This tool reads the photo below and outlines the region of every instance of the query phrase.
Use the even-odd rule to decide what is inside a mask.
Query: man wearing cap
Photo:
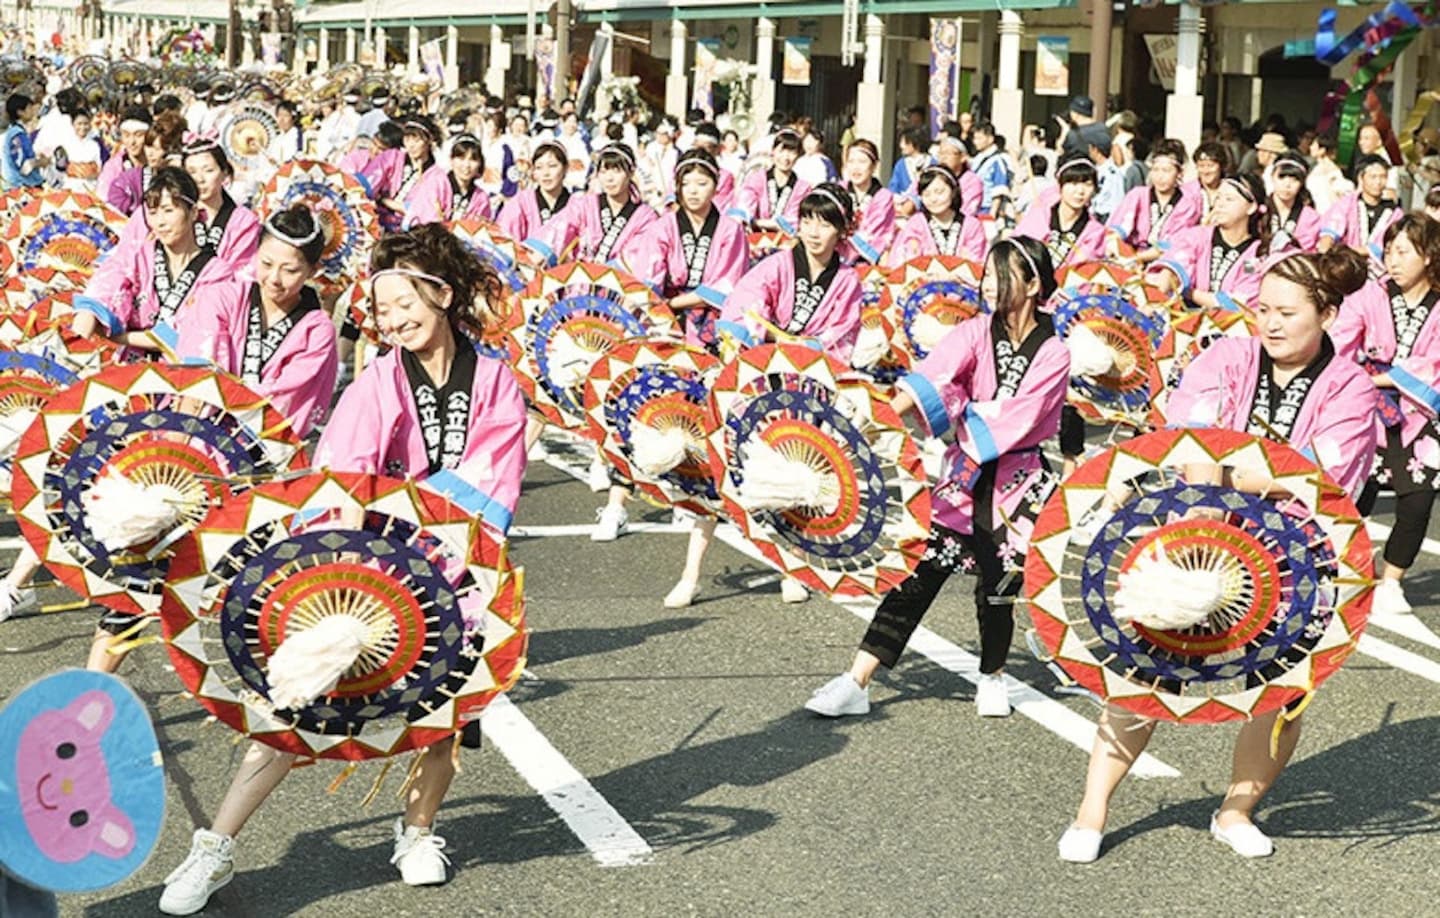
[[[1284,136],[1276,132],[1265,132],[1254,146],[1254,156],[1255,170],[1262,180],[1267,194],[1273,194],[1273,166],[1278,157],[1289,152]]]
[[[1078,148],[1086,153],[1095,166],[1097,174],[1097,190],[1090,204],[1091,213],[1104,224],[1119,206],[1125,194],[1124,174],[1112,158],[1112,143],[1109,131],[1105,125],[1092,121],[1073,131]]]
[[[374,91],[370,96],[371,109],[360,118],[357,133],[363,136],[374,137],[381,124],[391,119],[387,107],[391,101],[388,91],[382,88]]]
[[[1061,127],[1059,139],[1062,153],[1087,152],[1087,144],[1076,134],[1080,129],[1095,124],[1093,99],[1082,94],[1071,99],[1065,116],[1055,116]]]

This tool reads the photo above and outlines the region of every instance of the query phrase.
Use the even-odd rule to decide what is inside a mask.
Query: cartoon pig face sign
[[[112,803],[109,771],[100,744],[115,714],[115,702],[103,691],[93,690],[80,695],[66,707],[41,713],[26,726],[19,740],[15,783],[25,824],[38,849],[54,861],[66,863],[78,861],[93,853],[112,859],[124,858],[134,849],[136,840],[132,821]]]

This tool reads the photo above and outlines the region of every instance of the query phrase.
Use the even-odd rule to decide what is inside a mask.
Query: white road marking
[[[504,694],[492,701],[481,718],[481,729],[516,770],[585,845],[596,862],[602,867],[627,867],[649,863],[654,856],[651,847],[609,803],[554,747]]]
[[[1006,675],[1007,688],[1016,711],[1073,744],[1089,754],[1098,725],[1050,698],[1028,684]],[[979,658],[922,626],[912,638],[909,647],[949,671],[974,684],[979,680]],[[771,563],[731,525],[723,524],[716,529],[716,538],[768,567]],[[1131,773],[1140,778],[1179,777],[1178,770],[1145,752],[1137,761]],[[868,621],[873,610],[874,601],[850,603],[834,600],[835,604]],[[583,482],[587,472],[570,465],[552,453],[545,462]],[[764,582],[773,582],[775,575],[764,575]]]
[[[1383,629],[1434,649],[1440,649],[1440,636],[1416,616],[1411,614],[1381,615],[1372,614],[1368,622],[1368,627]],[[1376,539],[1385,539],[1391,534],[1392,528],[1376,521],[1367,521],[1367,528]],[[1440,556],[1440,542],[1426,537],[1422,543],[1422,551],[1434,555]]]
[[[26,543],[23,537],[15,536],[17,537],[8,537],[0,538],[0,551],[17,550],[24,548]]]
[[[1400,647],[1367,633],[1362,634],[1357,644],[1357,651],[1379,660],[1397,669],[1403,670],[1433,682],[1440,683],[1440,664],[1429,658]]]
[[[514,526],[508,531],[511,538],[538,538],[580,536],[588,537],[594,530],[594,524],[562,524],[556,525]],[[683,533],[689,531],[689,524],[663,523],[636,521],[629,524],[628,533]]]

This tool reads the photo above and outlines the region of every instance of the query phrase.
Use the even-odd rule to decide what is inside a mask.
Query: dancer
[[[633,179],[636,167],[635,155],[625,143],[617,142],[605,147],[596,157],[599,192],[573,197],[565,209],[550,220],[528,242],[550,265],[571,257],[577,260],[615,263],[625,269],[622,256],[636,239],[644,237],[658,218],[656,212],[641,200]]]
[[[1148,277],[1166,292],[1179,291],[1194,308],[1235,310],[1253,302],[1260,286],[1262,265],[1270,252],[1269,226],[1262,209],[1265,198],[1262,184],[1255,175],[1248,174],[1222,179],[1211,209],[1210,224],[1195,227],[1178,234],[1164,256],[1153,264]]]
[[[1309,168],[1305,160],[1294,154],[1285,154],[1276,159],[1272,165],[1273,192],[1267,198],[1267,217],[1270,229],[1272,251],[1280,251],[1292,247],[1304,251],[1315,251],[1319,240],[1321,216],[1314,206],[1306,184]]]
[[[845,241],[841,256],[851,265],[861,261],[871,264],[882,264],[885,253],[892,244],[896,232],[894,198],[890,191],[881,184],[875,175],[879,164],[879,152],[875,144],[865,138],[853,142],[845,154],[845,189],[852,199],[855,215],[855,228]]]
[[[1377,275],[1383,270],[1383,238],[1387,228],[1405,213],[1395,202],[1384,197],[1389,173],[1389,164],[1383,155],[1371,153],[1358,157],[1354,170],[1357,189],[1337,200],[1323,216],[1317,250],[1323,252],[1338,244],[1348,246],[1372,258],[1372,271]]]
[[[1097,187],[1097,171],[1085,154],[1075,153],[1063,158],[1057,168],[1056,177],[1059,189],[1058,199],[1049,204],[1038,201],[1032,204],[1016,226],[1013,235],[1035,239],[1046,245],[1055,269],[1099,259],[1104,253],[1105,227],[1089,210]]]
[[[894,268],[916,257],[928,255],[953,256],[984,263],[987,246],[985,230],[979,218],[965,216],[960,209],[960,186],[956,175],[943,165],[930,165],[920,170],[916,183],[923,209],[910,217],[899,231],[886,258],[886,267]]]
[[[1202,195],[1195,191],[1188,192],[1180,184],[1186,160],[1186,152],[1183,142],[1167,138],[1157,142],[1148,162],[1148,184],[1128,191],[1107,224],[1106,252],[1109,257],[1118,258],[1123,244],[1135,249],[1135,261],[1144,265],[1162,256],[1175,232],[1199,225],[1205,208]]]
[[[794,168],[801,151],[801,137],[794,129],[784,128],[774,135],[771,150],[771,168],[763,170],[755,170],[748,174],[738,190],[735,203],[726,214],[761,231],[779,230],[793,235],[797,231],[800,203],[813,187],[795,174]]]
[[[496,219],[497,225],[510,238],[523,242],[537,235],[548,221],[565,209],[570,200],[570,192],[564,185],[568,157],[565,148],[557,142],[549,140],[538,143],[531,154],[530,171],[533,186],[519,191],[504,203]]]
[[[360,175],[376,202],[383,232],[399,232],[414,191],[421,178],[435,163],[433,147],[438,141],[438,131],[430,120],[421,114],[406,117],[401,126],[402,146],[400,150],[382,152],[365,165]]]
[[[975,708],[980,716],[1003,717],[1011,713],[1003,672],[1014,628],[1012,605],[1023,579],[1005,558],[1023,558],[1031,526],[1053,482],[1040,446],[1056,434],[1069,383],[1070,355],[1055,331],[1052,318],[1039,310],[1056,288],[1047,247],[1030,237],[1017,237],[997,243],[988,254],[981,293],[994,315],[959,324],[912,373],[902,379],[893,405],[899,413],[914,413],[935,437],[954,436],[945,456],[946,475],[936,489],[936,514],[925,555],[911,577],[883,598],[849,669],[817,690],[804,707],[828,718],[869,713],[869,684],[879,666],[893,667],[949,576],[957,570],[979,568],[974,595],[982,649]]]
[[[492,219],[492,201],[478,181],[485,164],[481,141],[467,132],[456,137],[451,145],[448,167],[438,164],[430,168],[417,184],[409,200],[409,211],[404,221],[407,227],[432,222],[452,223],[465,219]]]

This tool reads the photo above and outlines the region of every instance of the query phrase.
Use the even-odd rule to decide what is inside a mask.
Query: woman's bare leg
[[[443,741],[427,748],[423,754],[419,768],[408,792],[404,821],[404,825],[424,828],[431,827],[455,774],[452,756],[453,741]]]
[[[1278,738],[1275,757],[1271,756],[1270,744],[1278,712],[1270,712],[1244,724],[1236,740],[1233,757],[1231,782],[1216,820],[1221,829],[1252,822],[1253,811],[1287,764],[1298,744],[1301,730],[1299,717],[1284,723]]]
[[[236,836],[259,807],[288,774],[296,758],[294,754],[282,752],[259,743],[251,743],[218,810],[211,828],[216,833],[232,837]]]
[[[1074,824],[1081,828],[1103,831],[1108,814],[1108,808],[1114,793],[1147,745],[1154,731],[1155,722],[1143,720],[1117,707],[1107,705],[1101,716],[1087,771],[1084,794]]]

